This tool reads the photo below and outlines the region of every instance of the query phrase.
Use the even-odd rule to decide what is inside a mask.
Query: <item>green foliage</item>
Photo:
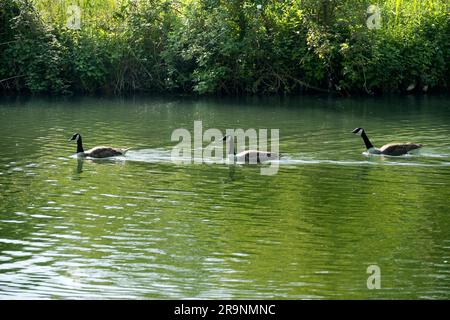
[[[322,82],[324,71],[323,64],[320,58],[310,50],[307,38],[308,30],[298,4],[294,2],[264,1],[260,2],[235,0],[226,2],[214,1],[201,1],[193,4],[187,8],[183,19],[169,38],[170,44],[167,51],[172,86],[185,89],[190,88],[197,93],[224,93],[228,94],[296,92],[307,84],[318,85]]]
[[[401,92],[406,90],[449,89],[450,54],[448,0],[379,0],[377,4],[381,13],[381,29],[370,30],[366,25],[367,10],[372,1],[364,0],[339,1],[335,0],[186,0],[182,1],[158,0],[33,0],[3,0],[0,4],[0,88],[9,91],[40,93],[95,92],[113,92],[117,94],[140,91],[155,92],[176,92],[206,94],[254,94],[293,93],[311,90],[361,93]],[[81,30],[67,29],[68,5],[78,4],[82,11]]]
[[[7,89],[18,90],[26,89],[34,93],[45,92],[64,93],[67,87],[62,73],[63,55],[64,49],[52,32],[52,29],[43,23],[39,18],[30,2],[26,0],[22,1],[6,0],[2,2],[1,15],[2,25],[4,26],[5,34],[1,39],[2,46],[0,71],[1,79],[12,78],[14,81],[2,83]]]
[[[389,6],[389,2],[382,7],[384,26],[379,30],[367,30],[362,27],[351,28],[351,35],[345,42],[341,43],[342,69],[342,76],[340,82],[341,88],[348,91],[358,91],[362,89],[366,92],[400,92],[413,87],[418,90],[430,88],[448,88],[448,73],[449,69],[448,62],[450,56],[449,45],[449,17],[446,11],[411,11],[400,20],[399,15],[402,2],[398,1]],[[397,11],[395,17],[389,14]],[[396,11],[392,10],[394,5]]]

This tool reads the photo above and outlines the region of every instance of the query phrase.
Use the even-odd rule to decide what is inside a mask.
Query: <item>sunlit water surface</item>
[[[450,298],[450,108],[448,97],[345,99],[323,97],[247,99],[243,100],[146,98],[123,99],[73,98],[52,100],[38,98],[0,99],[0,298],[131,298],[136,299],[201,298],[243,299],[440,298]],[[280,129],[280,151],[282,155],[276,175],[261,175],[261,167],[208,163],[176,164],[171,162],[171,134],[175,128],[185,128],[193,132],[194,120],[203,120],[203,129],[217,128],[224,132],[228,128]],[[404,157],[367,157],[361,138],[350,133],[352,128],[363,126],[376,146],[395,141],[414,141],[425,145],[419,153]],[[76,146],[66,140],[75,132],[82,132],[85,148],[106,144],[133,148],[126,156],[104,161],[78,160],[73,156]],[[367,289],[367,267],[375,264],[381,269],[381,290]]]

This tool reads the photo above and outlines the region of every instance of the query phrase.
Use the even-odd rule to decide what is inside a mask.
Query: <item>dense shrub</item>
[[[11,79],[11,81],[2,81],[3,88],[14,90],[28,90],[32,92],[44,92],[61,93],[65,92],[67,86],[63,71],[64,49],[55,36],[52,29],[41,21],[34,8],[29,1],[25,1],[4,0],[1,5],[1,17],[2,31],[1,44],[2,42],[0,73],[2,79]]]
[[[450,60],[448,0],[417,1],[413,0],[389,0],[379,1],[382,23],[380,29],[371,30],[366,25],[370,1],[364,0],[195,0],[176,1],[166,0],[82,0],[60,1],[56,4],[53,0],[1,0],[0,5],[0,89],[4,91],[57,93],[80,92],[88,93],[101,92],[121,93],[141,91],[152,92],[176,92],[206,94],[252,94],[293,93],[311,90],[350,94],[437,90],[449,88]],[[67,9],[69,4],[78,4],[82,10],[81,30],[71,30],[66,27]]]

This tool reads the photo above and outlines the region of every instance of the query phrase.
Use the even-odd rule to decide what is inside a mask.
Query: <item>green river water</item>
[[[174,298],[239,299],[413,299],[448,299],[450,295],[450,107],[448,96],[422,97],[353,98],[349,99],[310,96],[297,98],[193,99],[150,97],[112,99],[88,97],[59,99],[27,98],[0,99],[0,299],[21,298],[86,299],[93,298],[170,299]],[[204,128],[279,129],[279,150],[282,155],[277,174],[261,175],[261,165],[239,165],[206,163],[176,164],[171,161],[172,131],[178,128],[193,130],[195,120],[201,120]],[[425,144],[421,152],[401,157],[366,156],[361,138],[349,132],[356,127],[364,127],[375,146],[395,141],[412,141]],[[86,149],[100,144],[134,148],[125,156],[110,160],[77,160],[74,156],[76,145],[67,141],[74,132],[81,132]],[[380,267],[381,289],[368,290],[369,265]]]

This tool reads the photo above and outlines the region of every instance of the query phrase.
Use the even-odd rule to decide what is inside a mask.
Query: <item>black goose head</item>
[[[77,140],[81,139],[81,135],[78,133],[73,134],[72,137],[67,141],[72,141],[74,140],[79,141]]]
[[[364,129],[359,127],[357,128],[356,128],[351,132],[355,134],[362,135],[364,133]]]
[[[78,133],[76,133],[72,135],[72,136],[69,140],[69,142],[74,140],[77,141],[77,153],[81,153],[84,152],[81,135]]]
[[[366,147],[368,150],[374,148],[373,144],[370,141],[366,134],[364,129],[359,127],[357,128],[356,128],[351,132],[360,136],[361,136],[364,142]]]

